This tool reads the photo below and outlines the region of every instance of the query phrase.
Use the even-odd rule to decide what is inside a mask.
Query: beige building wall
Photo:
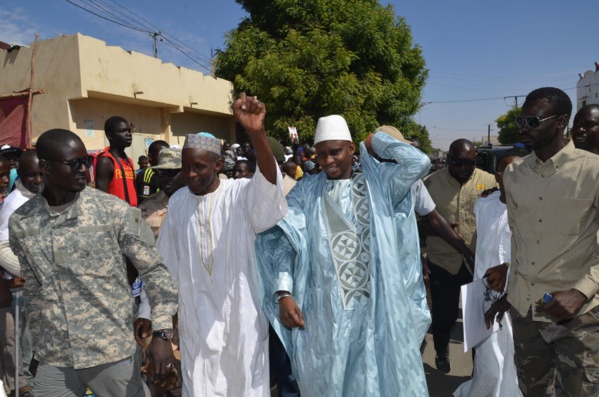
[[[79,34],[39,41],[35,59],[35,75],[33,89],[44,89],[45,94],[34,96],[32,118],[34,142],[41,133],[52,128],[63,128],[72,130],[84,140],[88,149],[99,149],[107,146],[103,129],[105,120],[114,115],[121,115],[133,125],[134,143],[130,154],[136,159],[153,140],[161,139],[173,144],[182,145],[185,134],[202,131],[210,132],[222,139],[234,140],[235,124],[230,107],[232,99],[233,88],[230,82],[181,67],[139,53],[126,51],[120,47],[108,46],[103,41]],[[6,94],[29,87],[30,66],[32,47],[23,47],[18,50],[0,52],[0,94]]]
[[[44,88],[45,94],[34,96],[32,117],[33,141],[43,132],[52,128],[70,128],[69,117],[70,117],[67,98],[76,98],[81,97],[78,48],[75,44],[74,36],[64,36],[40,42],[36,54],[35,61],[34,90]],[[30,83],[32,47],[24,47],[10,52],[0,50],[0,94],[7,94],[28,88]]]
[[[583,78],[579,79],[577,83],[577,96],[576,111],[580,110],[584,106],[592,104],[599,104],[599,71],[594,71],[589,70],[584,73]]]

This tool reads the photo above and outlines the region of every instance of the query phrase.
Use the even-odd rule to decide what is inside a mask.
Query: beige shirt
[[[570,142],[565,148],[544,163],[534,153],[524,158],[521,163],[509,165],[504,174],[509,224],[512,231],[512,263],[508,289],[508,300],[520,314],[526,315],[530,307],[547,292],[562,291],[574,288],[580,291],[590,299],[578,314],[582,314],[599,304],[597,293],[599,286],[598,234],[599,224],[599,156],[576,148]],[[533,320],[550,322],[548,316],[536,316],[533,309]]]
[[[283,187],[284,195],[287,196],[287,195],[296,184],[298,182],[286,174],[283,174]]]
[[[169,196],[163,191],[159,191],[145,199],[139,207],[142,217],[148,224],[152,230],[155,240],[157,239],[165,217],[167,212]]]
[[[463,186],[450,175],[448,168],[444,168],[424,178],[424,183],[436,206],[438,213],[450,224],[458,223],[460,232],[469,248],[474,252],[476,244],[476,239],[475,235],[476,225],[473,209],[476,201],[483,191],[496,186],[495,176],[477,168],[468,181]],[[452,274],[457,274],[463,261],[462,255],[440,237],[429,236],[426,241],[427,247],[427,258],[433,263],[443,268]]]

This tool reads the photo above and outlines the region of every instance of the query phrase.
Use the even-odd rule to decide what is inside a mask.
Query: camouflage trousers
[[[599,396],[599,306],[586,313],[560,324],[532,321],[532,308],[525,318],[512,308],[510,312],[512,318],[515,347],[515,358],[520,388],[524,396],[532,396],[536,397],[547,396]]]

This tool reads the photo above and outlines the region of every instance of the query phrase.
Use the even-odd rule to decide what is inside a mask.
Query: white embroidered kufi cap
[[[339,115],[331,115],[329,116],[319,118],[316,129],[314,141],[314,145],[322,141],[327,141],[331,140],[336,141],[340,140],[345,141],[353,141],[347,123],[343,117]]]

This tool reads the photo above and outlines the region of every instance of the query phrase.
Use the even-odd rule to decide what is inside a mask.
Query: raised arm
[[[277,166],[266,135],[264,123],[266,112],[265,105],[254,97],[247,96],[243,91],[232,105],[232,109],[237,120],[244,128],[250,137],[253,146],[256,152],[257,161],[260,171],[271,184],[276,185],[277,175]]]
[[[365,140],[364,144],[367,150],[370,155],[381,159],[390,161],[396,164],[391,173],[388,177],[392,178],[391,194],[395,205],[409,193],[413,184],[418,180],[426,175],[430,169],[430,161],[427,155],[409,144],[400,141],[382,132],[377,132],[369,135]]]

